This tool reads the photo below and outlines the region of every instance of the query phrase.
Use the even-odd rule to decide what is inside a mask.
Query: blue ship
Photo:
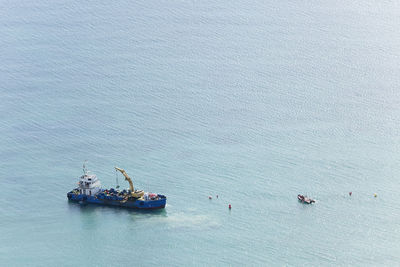
[[[84,174],[79,178],[78,187],[67,193],[68,200],[82,204],[93,204],[123,207],[137,209],[158,209],[165,208],[166,202],[166,196],[159,194],[149,193],[142,190],[135,190],[131,179],[124,170],[117,167],[114,168],[125,176],[125,180],[129,182],[130,188],[129,190],[120,190],[112,188],[110,189],[102,189],[101,184],[96,175],[90,174],[83,165]]]

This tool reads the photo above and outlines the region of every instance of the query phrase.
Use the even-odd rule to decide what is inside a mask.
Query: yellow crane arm
[[[134,189],[133,183],[131,179],[127,174],[124,169],[123,169],[116,167],[114,168],[119,171],[124,175],[126,181],[127,179],[128,183],[129,181],[130,189],[132,193],[135,192]]]

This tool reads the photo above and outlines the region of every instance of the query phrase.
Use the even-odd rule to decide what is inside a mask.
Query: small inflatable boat
[[[297,197],[300,202],[306,204],[311,204],[315,202],[316,201],[312,199],[300,194],[299,193]]]

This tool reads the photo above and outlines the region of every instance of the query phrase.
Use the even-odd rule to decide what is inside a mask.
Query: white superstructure
[[[79,193],[82,194],[92,196],[94,195],[101,190],[101,184],[96,175],[92,174],[89,174],[84,165],[83,172],[84,170],[84,175],[81,176],[78,185],[79,183]]]

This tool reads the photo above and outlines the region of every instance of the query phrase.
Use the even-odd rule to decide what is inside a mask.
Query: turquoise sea
[[[400,5],[398,1],[380,0],[275,1],[143,0],[130,1],[24,0],[0,0],[0,266],[338,266],[392,266],[400,264],[400,184]],[[88,168],[99,177],[104,187],[116,187],[115,165],[124,168],[138,188],[167,195],[167,206],[164,211],[144,212],[68,203],[66,193],[76,186],[84,160],[88,160]],[[307,194],[318,201],[312,206],[299,204],[296,197],[298,193]],[[129,187],[120,174],[119,182],[122,187]]]

